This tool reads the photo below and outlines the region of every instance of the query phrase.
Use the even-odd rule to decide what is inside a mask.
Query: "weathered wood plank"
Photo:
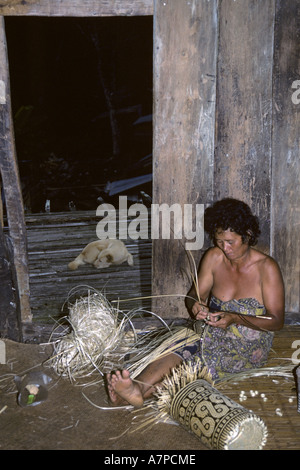
[[[155,4],[154,19],[154,104],[155,108],[154,131],[154,163],[153,167],[154,183],[153,199],[155,204],[182,204],[193,204],[195,221],[195,205],[209,203],[213,200],[213,157],[214,147],[216,52],[218,31],[217,8],[217,1],[204,2],[175,0],[171,2],[156,0]],[[182,297],[179,302],[175,294],[186,294],[190,286],[190,279],[181,272],[190,270],[187,253],[185,251],[185,240],[153,240],[153,295],[173,294],[174,298],[159,298],[156,303],[156,308],[162,316],[169,317],[186,316],[186,311]],[[198,249],[195,256],[197,261],[200,253]]]
[[[9,16],[25,15],[40,16],[90,16],[94,17],[101,16],[114,16],[121,15],[128,16],[153,15],[153,0],[64,0],[2,0],[0,7],[0,15]]]
[[[220,20],[217,89],[217,137],[215,157],[215,198],[234,197],[248,203],[260,220],[262,232],[259,248],[269,252],[270,230],[271,131],[272,105],[272,67],[275,0],[247,0],[243,1],[221,0],[219,14]]]
[[[22,329],[20,323],[16,294],[14,287],[13,276],[13,272],[9,247],[9,241],[3,231],[2,227],[0,225],[0,300],[1,298],[0,307],[0,338],[8,338],[17,341],[22,340]]]
[[[299,236],[300,214],[300,193],[299,189],[300,175],[299,153],[300,145],[300,103],[292,97],[295,90],[292,87],[294,81],[299,80],[300,74],[300,3],[295,1],[276,0],[276,13],[274,55],[273,102],[273,115],[272,202],[272,236],[271,245],[272,255],[278,260],[283,273],[286,290],[286,310],[290,312],[300,312],[300,249]]]
[[[9,74],[9,69],[7,53],[7,48],[5,35],[4,18],[0,16],[0,82],[2,91],[0,105],[0,168],[3,184],[8,220],[10,238],[12,242],[14,267],[15,272],[17,295],[19,300],[21,322],[31,321],[31,314],[29,300],[29,281],[27,264],[26,233],[22,196],[16,157],[11,110]]]

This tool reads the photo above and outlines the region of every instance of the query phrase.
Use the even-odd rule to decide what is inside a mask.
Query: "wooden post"
[[[10,92],[7,51],[4,22],[4,18],[0,16],[0,87],[1,91],[0,98],[0,168],[2,179],[8,220],[9,230],[9,235],[12,243],[13,253],[13,262],[14,276],[16,280],[16,289],[18,300],[20,318],[21,322],[30,322],[32,318],[29,301],[29,280],[27,256],[26,241],[26,231],[21,189],[16,158],[11,110]]]
[[[216,0],[208,2],[174,0],[170,1],[156,0],[154,5],[154,147],[153,176],[154,180],[153,199],[154,204],[181,205],[183,221],[184,204],[191,204],[195,212],[196,204],[210,204],[213,199],[213,154],[214,148],[216,55],[218,28]],[[153,297],[153,308],[155,312],[166,318],[187,316],[183,297],[191,287],[191,267],[185,245],[187,240],[184,236],[179,239],[153,240]],[[193,254],[197,265],[199,258],[200,250]],[[171,297],[160,297],[163,295],[171,295]],[[172,239],[172,222],[170,221]]]
[[[0,337],[4,338],[8,338],[16,341],[20,341],[22,337],[22,330],[19,319],[16,292],[14,285],[9,252],[8,239],[3,232],[2,226],[0,226],[0,300]]]
[[[272,211],[271,215],[272,225],[271,253],[277,260],[281,267],[285,283],[286,297],[286,312],[300,312],[300,247],[299,238],[300,216],[300,192],[299,188],[300,176],[299,150],[300,146],[300,51],[299,41],[300,21],[300,5],[298,1],[276,0],[276,7],[275,37],[274,46],[273,107],[272,190]]]
[[[221,0],[219,15],[220,19],[217,91],[217,140],[215,158],[215,200],[225,197],[234,197],[248,203],[261,222],[262,235],[259,248],[269,252],[270,234],[271,152],[272,86],[273,37],[274,25],[274,0]]]

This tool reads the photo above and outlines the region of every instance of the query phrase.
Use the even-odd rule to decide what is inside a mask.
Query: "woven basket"
[[[253,413],[222,394],[205,380],[199,379],[188,384],[176,393],[172,400],[169,412],[172,418],[180,424],[186,429],[194,433],[207,446],[212,449],[221,450],[259,450],[265,445],[267,436],[267,429],[263,421]]]

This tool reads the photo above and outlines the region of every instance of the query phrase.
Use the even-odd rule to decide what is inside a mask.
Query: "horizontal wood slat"
[[[80,17],[89,16],[93,17],[102,16],[115,16],[119,15],[128,16],[153,15],[153,0],[65,0],[26,0],[26,2],[19,0],[3,0],[0,6],[0,15],[7,16],[19,16],[24,15],[31,16],[76,16]]]
[[[68,263],[74,259],[89,242],[97,240],[96,226],[100,219],[96,217],[94,212],[46,214],[26,216],[30,286],[30,302],[34,322],[51,322],[68,312],[66,307],[62,312],[62,308],[68,297],[69,293],[72,289],[82,285],[90,286],[105,293],[108,299],[115,301],[130,298],[147,297],[151,295],[151,270],[152,248],[151,240],[123,240],[129,252],[133,255],[134,265],[130,267],[126,262],[119,266],[113,266],[103,269],[97,269],[90,265],[81,266],[75,271],[68,270]],[[151,299],[137,300],[127,302],[120,302],[119,307],[123,312],[137,308],[151,309]]]

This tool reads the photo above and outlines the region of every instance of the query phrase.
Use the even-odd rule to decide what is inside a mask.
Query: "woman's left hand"
[[[215,313],[209,313],[205,320],[206,323],[211,326],[221,328],[225,330],[226,330],[228,326],[234,322],[233,315],[229,314],[224,315],[224,313],[222,312],[217,312]]]

